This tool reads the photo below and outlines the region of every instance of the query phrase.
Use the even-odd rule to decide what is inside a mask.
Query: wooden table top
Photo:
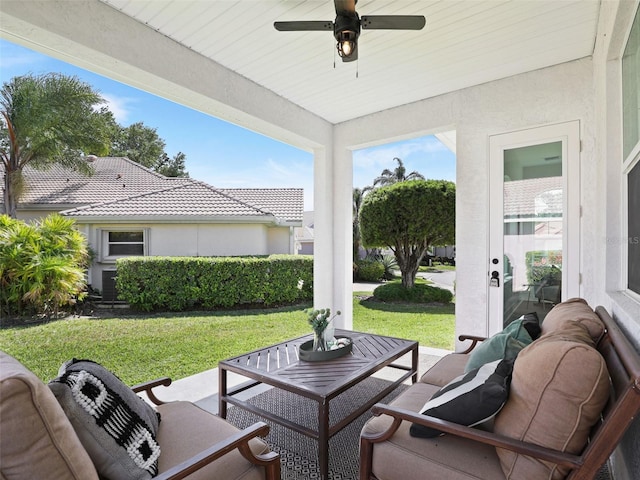
[[[351,386],[409,352],[417,348],[417,342],[397,338],[344,330],[336,330],[335,337],[350,337],[352,341],[352,352],[339,358],[321,362],[310,362],[298,359],[298,348],[304,342],[313,338],[311,334],[221,361],[219,367],[268,384],[312,398],[331,399]]]

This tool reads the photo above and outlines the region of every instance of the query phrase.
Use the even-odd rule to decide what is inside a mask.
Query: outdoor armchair
[[[55,478],[59,480],[98,480],[99,476],[95,463],[53,391],[17,360],[4,352],[0,352],[0,475],[3,480],[15,480],[25,478]],[[132,387],[133,392],[146,392],[160,414],[161,418],[156,436],[160,449],[156,479],[171,480],[186,478],[192,480],[207,479],[280,480],[280,455],[270,451],[266,443],[260,438],[268,433],[269,427],[261,421],[242,431],[221,418],[201,409],[193,403],[181,401],[162,403],[151,389],[169,385],[172,380],[164,378]]]

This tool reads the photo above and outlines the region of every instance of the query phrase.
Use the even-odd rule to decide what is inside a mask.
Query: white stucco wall
[[[337,126],[336,143],[346,148],[453,129],[457,131],[457,198],[456,243],[457,247],[456,304],[456,332],[483,335],[489,334],[487,316],[488,227],[489,209],[488,199],[489,171],[489,136],[501,133],[548,124],[579,120],[584,141],[581,156],[583,179],[589,185],[595,183],[593,128],[594,110],[593,87],[593,66],[589,58],[512,77],[404,106],[345,123]],[[590,226],[595,220],[595,194],[585,188],[581,193],[583,202],[592,208],[586,208],[583,222]],[[583,288],[586,298],[594,296],[594,283],[585,278]],[[585,273],[592,268],[585,264]]]
[[[596,302],[605,306],[628,336],[638,351],[640,351],[640,301],[632,295],[624,292],[625,245],[628,240],[625,235],[624,180],[622,173],[623,154],[621,145],[622,117],[620,59],[635,12],[638,7],[638,1],[603,2],[600,14],[600,28],[603,34],[598,37],[594,51],[596,114],[596,155],[593,190],[598,208],[595,214],[595,226],[593,235],[585,236],[586,250],[592,253],[594,295]],[[612,472],[616,480],[631,480],[640,478],[640,419],[636,419],[625,435],[621,444],[612,457]]]
[[[134,224],[129,225],[116,223],[106,224],[80,224],[79,228],[87,238],[91,247],[96,253],[96,259],[89,273],[89,283],[95,288],[102,290],[102,270],[115,270],[115,263],[113,259],[104,260],[105,251],[101,232],[126,229],[137,230],[144,229],[146,234],[147,256],[222,256],[265,255],[279,253],[289,253],[289,227],[270,227],[266,225],[250,224]]]
[[[267,251],[271,254],[295,254],[293,242],[293,229],[289,227],[274,227],[267,229]]]
[[[246,255],[268,255],[268,228],[263,225],[249,225],[217,224],[203,225],[185,224],[183,225],[150,225],[149,248],[148,254],[152,256],[173,256],[177,255],[194,256],[223,256]]]

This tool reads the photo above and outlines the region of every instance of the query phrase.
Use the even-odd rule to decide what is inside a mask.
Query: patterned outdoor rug
[[[282,480],[306,480],[319,478],[319,470],[317,462],[317,441],[267,420],[241,408],[230,406],[227,419],[239,428],[244,428],[258,421],[264,421],[270,425],[271,429],[266,439],[272,449],[281,455],[282,469]],[[364,424],[371,415],[366,412],[330,439],[329,456],[329,480],[357,480],[359,465],[359,435]],[[250,403],[313,429],[317,429],[317,402],[297,395],[274,388],[250,398]],[[330,404],[330,425],[335,423],[389,385],[388,381],[371,377],[332,400]],[[402,384],[381,402],[388,403],[408,387]]]

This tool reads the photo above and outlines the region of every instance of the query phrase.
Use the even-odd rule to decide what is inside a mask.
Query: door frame
[[[581,143],[580,138],[580,120],[534,127],[489,136],[489,204],[488,227],[489,249],[487,257],[487,314],[489,336],[504,329],[503,320],[504,316],[503,307],[504,294],[502,278],[504,270],[504,216],[503,212],[504,150],[561,141],[562,145],[563,197],[563,234],[562,243],[563,257],[562,280],[562,300],[580,295],[581,289],[580,266],[580,225],[581,221],[580,162]],[[493,270],[500,272],[500,287],[489,287],[489,281]],[[492,259],[499,259],[497,264],[492,264]]]

